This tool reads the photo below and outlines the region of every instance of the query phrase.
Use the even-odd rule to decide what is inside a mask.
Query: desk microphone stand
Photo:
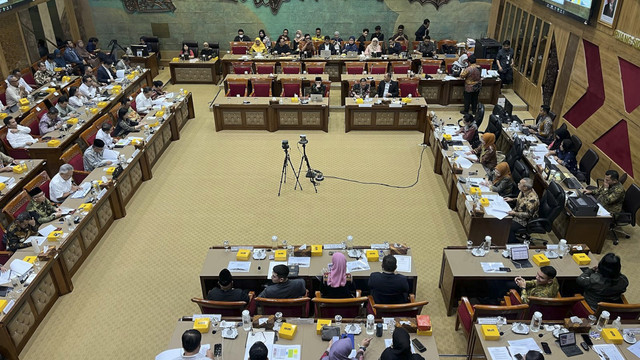
[[[300,165],[299,167],[298,174],[301,174],[301,169],[304,161],[304,163],[306,163],[307,170],[306,175],[307,179],[308,177],[310,181],[313,184],[315,192],[317,193],[317,189],[316,182],[315,173],[310,166],[310,164],[308,158],[306,154],[306,145],[309,141],[305,139],[301,139],[298,144],[301,144],[303,148],[303,156],[301,159]],[[295,186],[294,189],[295,191]],[[302,191],[302,186],[301,189]]]
[[[302,191],[302,187],[299,181],[299,176],[296,172],[294,167],[290,159],[290,156],[288,152],[289,147],[288,146],[285,148],[283,144],[283,148],[285,155],[285,159],[284,157],[283,165],[280,182],[278,194],[279,197],[281,193],[281,189],[283,182],[286,183],[287,171],[287,165],[289,164],[296,179],[296,185],[294,188],[295,191],[296,189],[299,184]]]

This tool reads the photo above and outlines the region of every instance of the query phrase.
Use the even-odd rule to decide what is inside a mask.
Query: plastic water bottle
[[[367,335],[373,335],[375,332],[375,322],[374,315],[372,314],[367,315],[366,330]]]
[[[252,324],[250,314],[248,310],[244,310],[242,313],[242,322],[243,330],[247,331],[247,332],[252,330]]]
[[[492,237],[490,236],[485,236],[485,238],[486,250],[489,251],[491,247],[492,241]]]
[[[619,316],[612,322],[612,326],[616,329],[620,331],[621,329],[621,317]]]
[[[274,250],[274,251],[278,249],[278,238],[275,234],[271,239],[272,243],[272,250]]]
[[[536,311],[533,315],[530,325],[530,330],[533,332],[538,332],[542,324],[542,315],[541,313]]]
[[[569,251],[568,245],[567,244],[567,240],[563,239],[561,239],[558,246],[559,256],[563,257],[567,255]]]
[[[606,326],[608,322],[610,317],[610,313],[607,311],[602,311],[596,325],[596,330],[598,331],[602,331],[602,329]]]

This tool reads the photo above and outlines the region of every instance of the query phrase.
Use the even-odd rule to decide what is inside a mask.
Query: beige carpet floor
[[[292,176],[277,197],[283,157],[280,140],[287,139],[294,145],[291,152],[294,165],[298,166],[301,156],[295,146],[300,132],[232,131],[215,132],[213,117],[207,105],[219,89],[215,86],[180,85],[194,94],[196,118],[187,123],[179,141],[172,143],[155,167],[153,179],[142,184],[130,203],[126,217],[116,221],[74,277],[75,291],[59,299],[22,353],[21,359],[150,359],[165,349],[178,317],[199,312],[189,298],[201,295],[198,276],[208,248],[227,239],[233,244],[268,244],[273,234],[294,244],[343,241],[350,234],[358,245],[383,242],[407,242],[414,250],[414,264],[419,275],[417,298],[430,301],[423,312],[432,315],[439,354],[464,354],[465,344],[463,333],[454,331],[454,317],[446,317],[438,282],[442,248],[448,245],[463,245],[466,239],[456,213],[446,209],[446,191],[441,178],[433,173],[433,158],[429,149],[425,150],[418,185],[408,189],[363,185],[328,179],[319,185],[317,195],[308,181],[303,181],[304,191],[294,191]],[[418,132],[344,132],[344,109],[331,109],[329,132],[306,131],[309,141],[307,149],[311,165],[329,175],[409,186],[415,181],[421,153],[422,134]],[[604,251],[615,251],[623,257],[623,269],[631,276],[639,254],[637,236],[615,247],[608,240]],[[638,281],[631,277],[629,301],[640,302]],[[457,109],[440,110],[439,115],[458,119]],[[164,81],[169,77],[166,70],[159,75]]]

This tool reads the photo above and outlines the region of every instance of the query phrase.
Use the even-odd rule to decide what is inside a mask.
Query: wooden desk
[[[202,61],[198,59],[193,59],[186,61],[171,61],[170,64],[171,82],[174,84],[189,83],[212,84],[218,84],[218,79],[216,69],[218,60]]]
[[[442,105],[449,105],[454,104],[458,105],[464,103],[464,80],[460,79],[452,80],[444,80],[446,74],[431,74],[432,79],[428,79],[421,78],[419,86],[421,95],[426,98],[429,102],[438,103]],[[497,104],[497,100],[501,92],[501,82],[499,78],[483,78],[482,85],[478,98],[479,102],[485,104]]]
[[[486,296],[488,293],[487,282],[494,280],[509,281],[518,276],[531,278],[535,277],[539,267],[532,263],[533,267],[529,268],[517,268],[509,259],[502,256],[502,248],[498,251],[490,251],[483,257],[476,257],[464,248],[444,248],[443,253],[439,285],[444,300],[448,315],[452,315],[461,296]],[[560,291],[563,296],[574,296],[575,280],[583,271],[569,256],[562,258],[550,259],[550,263],[557,271],[557,278],[560,285]],[[511,268],[512,272],[502,272],[484,273],[481,267],[481,262],[501,262],[507,267]],[[590,266],[599,262],[599,257],[592,254],[588,254],[592,261]],[[529,249],[529,259],[540,250]]]
[[[23,162],[27,165],[28,169],[27,173],[18,174],[11,172],[6,172],[0,173],[0,176],[16,179],[12,186],[7,186],[4,190],[0,191],[0,210],[19,193],[23,190],[24,186],[43,170],[45,167],[45,163],[42,159],[24,160],[17,159],[18,162]],[[1,223],[5,224],[5,230],[8,226],[8,222],[5,218]]]
[[[10,116],[14,117],[18,123],[25,117],[35,108],[39,105],[45,103],[49,107],[53,106],[49,99],[52,95],[57,97],[62,95],[61,90],[67,87],[72,84],[75,80],[79,78],[78,76],[70,76],[70,80],[65,82],[59,81],[54,81],[57,91],[51,94],[47,93],[46,90],[51,87],[50,83],[37,88],[30,94],[33,98],[28,105],[29,109],[25,112],[23,112],[18,109],[17,111],[9,113],[7,109],[3,110]],[[42,96],[37,95],[41,93],[46,93],[46,95]],[[5,126],[2,122],[0,127]],[[45,110],[43,108],[36,111]]]
[[[421,132],[425,132],[425,121],[427,110],[427,104],[424,98],[413,98],[411,103],[403,105],[399,107],[392,107],[388,104],[375,104],[375,100],[363,105],[372,105],[369,107],[364,107],[358,104],[351,98],[345,98],[345,133],[354,130],[416,130]]]
[[[150,69],[150,75],[153,79],[159,74],[159,70],[157,53],[151,52],[148,56],[144,56],[140,57],[136,56],[129,56],[130,62],[132,67],[135,67],[139,65],[143,68]]]
[[[208,291],[217,285],[218,276],[220,271],[228,266],[230,261],[236,261],[236,252],[227,252],[223,249],[209,249],[200,274],[200,279],[203,296],[205,298]],[[253,290],[257,290],[258,294],[262,284],[270,284],[270,274],[268,274],[270,260],[268,258],[271,252],[268,248],[267,253],[267,258],[263,260],[250,260],[252,264],[249,272],[245,273],[233,272],[234,282],[238,288]],[[334,251],[324,250],[321,257],[311,257],[310,267],[306,268],[300,267],[299,272],[299,277],[309,281],[314,279],[322,273],[322,269],[326,267],[331,261],[331,255]],[[370,270],[353,272],[352,277],[354,281],[361,280],[367,280],[371,273],[381,271],[381,264],[374,263],[370,263]],[[401,273],[409,279],[410,292],[415,294],[417,287],[417,273],[415,270],[415,265],[412,264],[411,273]],[[345,250],[336,250],[344,252],[348,262],[355,260],[348,257]],[[239,285],[242,281],[249,285],[244,287]],[[310,294],[314,294],[313,289],[309,289]],[[368,289],[362,288],[359,290],[368,291]],[[407,255],[411,255],[411,248]]]
[[[384,78],[385,74],[341,74],[341,103],[344,107],[345,103],[345,98],[349,98],[351,88],[350,84],[359,82],[363,78],[367,79],[367,83],[371,84],[371,81],[375,81],[376,84],[379,84]],[[370,93],[370,97],[374,98],[376,88],[372,87]],[[397,81],[397,77],[395,75],[391,80]]]
[[[298,325],[296,334],[293,340],[289,340],[278,338],[277,345],[301,345],[301,359],[317,359],[322,355],[328,346],[329,342],[321,340],[321,336],[316,334],[316,323],[312,324],[304,324]],[[222,343],[223,359],[243,359],[246,348],[245,345],[247,337],[246,332],[240,327],[238,327],[238,337],[232,340],[228,339],[222,339],[221,335],[221,331],[217,331],[215,335],[210,332],[202,335],[201,344],[210,344],[213,351],[214,344]],[[362,340],[368,337],[372,337],[371,342],[365,353],[366,358],[377,359],[385,348],[385,344],[384,339],[392,339],[392,330],[384,331],[382,337],[371,336],[366,334],[364,322],[359,322],[363,330],[361,334],[355,336],[356,348]],[[182,347],[181,337],[184,332],[193,327],[193,321],[187,320],[183,321],[178,321],[170,340],[167,349],[173,349]],[[437,359],[439,356],[434,336],[416,336],[416,334],[410,334],[411,339],[417,338],[428,349],[421,355],[426,359]],[[346,325],[346,321],[343,320],[342,331]],[[272,359],[272,353],[268,357]],[[258,329],[254,331],[262,331]]]

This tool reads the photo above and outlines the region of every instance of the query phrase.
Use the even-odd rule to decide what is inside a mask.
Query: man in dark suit
[[[396,97],[399,95],[399,91],[398,82],[392,80],[392,73],[386,73],[383,81],[378,84],[377,93],[377,97],[387,98],[392,97]]]
[[[338,53],[337,52],[334,45],[332,43],[331,45],[331,40],[329,36],[325,36],[324,38],[324,42],[319,46],[318,51],[318,53],[319,55],[322,50],[327,50],[331,51],[331,55],[335,55]]]
[[[207,297],[208,300],[219,301],[244,301],[248,303],[250,300],[247,291],[241,289],[237,289],[233,288],[233,283],[232,276],[229,270],[226,268],[220,271],[218,283],[219,287],[214,288],[208,292]]]
[[[238,34],[234,39],[235,42],[251,42],[251,38],[249,36],[245,35],[243,29],[239,29],[238,32]]]
[[[97,75],[97,79],[100,84],[109,84],[115,81],[116,75],[111,68],[112,64],[112,60],[108,58],[103,61],[102,65],[98,68]]]
[[[367,82],[366,78],[361,78],[359,82],[359,83],[354,84],[352,89],[351,90],[350,95],[351,97],[362,98],[368,97],[370,93],[370,86]]]
[[[613,17],[616,9],[617,1],[615,0],[608,0],[606,5],[604,7],[603,11],[603,15],[609,17]]]

